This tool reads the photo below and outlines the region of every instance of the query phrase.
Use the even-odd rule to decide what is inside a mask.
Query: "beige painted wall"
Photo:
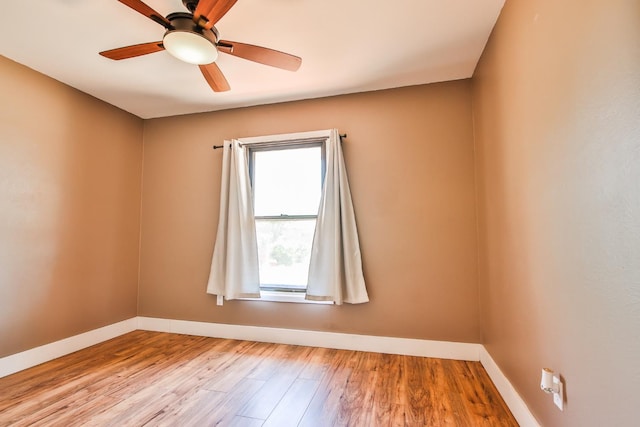
[[[145,120],[139,315],[225,323],[469,342],[479,342],[476,254],[476,230],[470,81],[447,83],[204,114]],[[218,217],[221,151],[212,151],[211,146],[232,138],[333,128],[349,134],[343,146],[350,178],[362,247],[363,261],[371,302],[363,305],[328,306],[303,304],[231,301],[218,308],[214,297],[205,293]]]
[[[474,77],[474,106],[479,192],[481,315],[483,343],[544,426],[638,426],[640,386],[640,3],[636,0],[586,1],[574,0],[542,0],[533,2],[508,0]],[[545,366],[558,370],[566,381],[567,403],[564,413],[556,409],[550,397],[539,390],[540,369]]]
[[[142,120],[0,56],[0,249],[0,357],[15,353],[119,321],[136,315],[140,190],[142,147]]]

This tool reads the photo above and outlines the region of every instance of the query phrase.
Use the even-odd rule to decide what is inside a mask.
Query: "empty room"
[[[401,0],[396,2],[279,0],[40,0],[3,2],[0,35],[0,426],[636,426],[640,421],[640,7],[638,0]]]

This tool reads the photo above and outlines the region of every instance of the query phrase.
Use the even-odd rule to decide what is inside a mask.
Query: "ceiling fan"
[[[230,87],[222,72],[215,62],[220,52],[263,64],[295,72],[301,65],[301,58],[290,54],[259,46],[220,39],[218,30],[214,26],[238,0],[181,0],[189,12],[175,12],[164,17],[140,0],[117,0],[164,27],[166,31],[161,41],[138,44],[100,52],[100,55],[113,60],[121,60],[166,50],[175,57],[185,62],[198,65],[206,81],[215,92],[229,91]]]

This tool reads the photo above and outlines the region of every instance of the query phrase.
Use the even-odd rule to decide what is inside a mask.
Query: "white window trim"
[[[260,290],[261,298],[242,298],[240,300],[264,302],[274,302],[297,303],[311,304],[334,305],[333,301],[327,301],[305,300],[306,293],[301,292],[268,291]]]
[[[295,133],[281,134],[252,137],[237,138],[241,145],[256,145],[272,143],[274,142],[286,144],[288,142],[301,142],[308,140],[311,142],[316,142],[320,139],[329,139],[331,132],[330,128],[326,130],[312,131]],[[300,292],[272,291],[260,290],[261,298],[244,298],[241,300],[253,301],[297,303],[310,304],[333,305],[333,301],[325,301],[305,300],[306,293]]]
[[[242,144],[249,144],[247,145],[275,142],[282,142],[312,139],[329,138],[331,130],[321,130],[319,131],[314,131],[294,133],[272,135],[253,137],[246,137],[236,139]]]

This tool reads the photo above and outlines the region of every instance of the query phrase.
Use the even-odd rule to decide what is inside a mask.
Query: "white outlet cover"
[[[555,405],[562,411],[563,411],[563,403],[564,399],[563,384],[558,377],[554,376],[553,378],[553,382],[557,385],[558,392],[557,393],[553,393],[553,400]]]

